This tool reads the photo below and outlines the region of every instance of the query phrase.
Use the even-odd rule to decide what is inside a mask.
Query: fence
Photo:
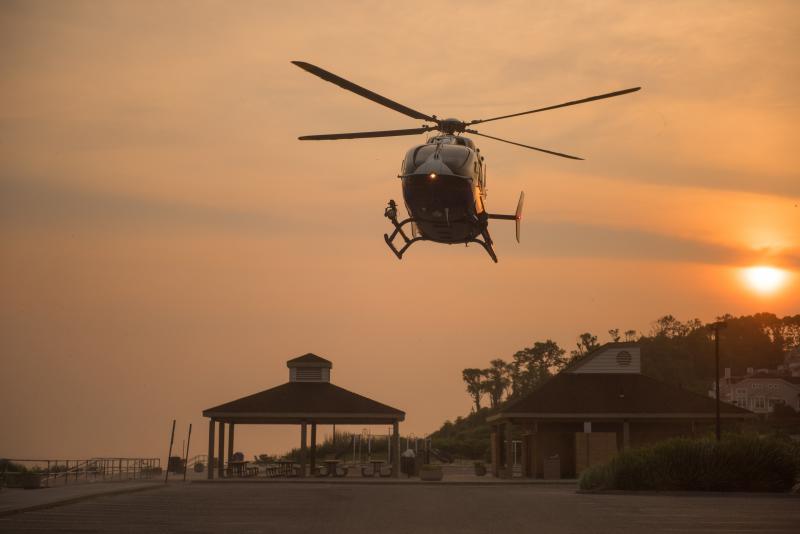
[[[118,457],[114,458],[66,459],[0,459],[0,486],[17,487],[25,485],[27,480],[39,487],[48,487],[52,485],[105,480],[117,480],[148,479],[161,473],[160,458],[135,458]]]

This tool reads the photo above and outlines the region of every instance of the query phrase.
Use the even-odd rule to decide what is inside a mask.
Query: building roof
[[[512,402],[490,419],[498,419],[510,417],[587,417],[603,415],[618,417],[652,418],[687,417],[713,417],[716,403],[714,399],[670,385],[642,374],[586,374],[562,372],[546,382],[527,396]],[[720,404],[721,415],[728,417],[740,417],[752,415],[750,411],[725,403]]]
[[[325,422],[381,423],[404,420],[405,412],[352,392],[327,382],[289,382],[282,385],[257,393],[205,410],[203,416],[225,421],[245,423],[270,423]]]
[[[628,342],[610,342],[602,345],[582,357],[574,360],[561,371],[563,373],[570,373],[585,365],[609,349],[638,348],[640,344],[634,341]]]
[[[775,379],[783,380],[791,384],[800,385],[800,376],[792,376],[774,373],[759,373],[757,374],[733,377],[730,379],[733,384],[739,383],[748,380],[755,380],[762,379],[777,380]]]
[[[312,353],[307,353],[307,354],[291,359],[287,361],[287,366],[290,367],[297,366],[297,365],[301,366],[309,364],[314,364],[314,367],[321,364],[328,367],[332,367],[332,363],[331,361],[316,355]]]

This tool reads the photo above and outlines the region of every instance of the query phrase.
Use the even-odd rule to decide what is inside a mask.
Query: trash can
[[[558,454],[552,456],[545,459],[543,463],[543,479],[561,479],[560,458]]]
[[[168,469],[170,473],[178,474],[183,473],[184,469],[184,461],[182,457],[176,456],[170,456],[168,463]]]
[[[406,474],[409,478],[415,474],[415,462],[416,460],[414,450],[408,449],[401,454],[400,463],[400,469],[401,473]]]

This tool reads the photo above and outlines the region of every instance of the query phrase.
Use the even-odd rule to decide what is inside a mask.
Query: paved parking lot
[[[296,484],[290,482],[265,484],[178,484],[143,492],[97,498],[73,504],[0,518],[0,531],[27,532],[126,532],[261,533],[328,532],[354,534],[364,532],[416,533],[439,532],[477,533],[484,532],[594,533],[678,532],[795,533],[800,532],[800,498],[781,496],[705,495],[676,496],[576,494],[572,486],[507,486]]]

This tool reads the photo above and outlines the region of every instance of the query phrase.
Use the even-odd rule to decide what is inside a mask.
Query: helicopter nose
[[[441,159],[431,156],[416,169],[415,174],[426,174],[433,178],[439,175],[453,175],[452,171]]]

